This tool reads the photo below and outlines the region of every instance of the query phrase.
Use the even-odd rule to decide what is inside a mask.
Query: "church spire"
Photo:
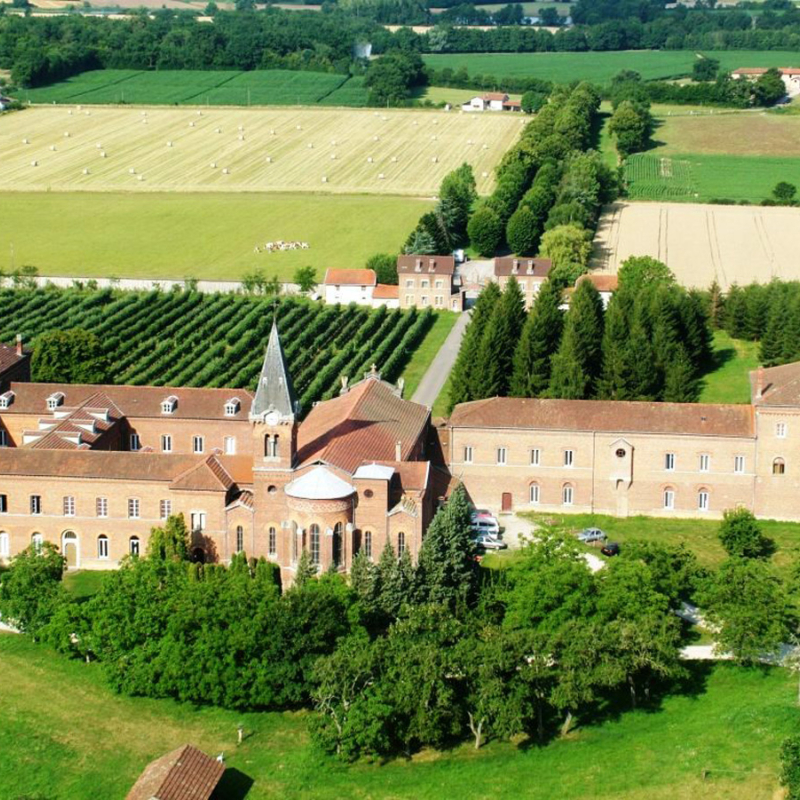
[[[293,385],[288,371],[276,324],[274,320],[272,327],[257,388],[250,415],[252,419],[262,419],[269,414],[279,417],[281,422],[292,421],[300,411],[300,405],[296,398]]]

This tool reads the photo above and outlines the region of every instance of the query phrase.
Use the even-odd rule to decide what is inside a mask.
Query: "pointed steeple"
[[[300,411],[300,405],[296,398],[293,385],[286,364],[276,323],[274,320],[272,327],[256,392],[250,415],[251,419],[262,419],[267,415],[274,414],[283,422],[292,421]]]

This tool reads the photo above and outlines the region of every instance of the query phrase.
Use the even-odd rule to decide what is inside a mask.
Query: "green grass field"
[[[773,800],[777,795],[778,752],[782,739],[796,729],[795,680],[783,670],[747,670],[726,664],[693,666],[685,695],[668,696],[657,710],[609,716],[603,723],[574,730],[569,737],[542,748],[493,742],[477,753],[469,744],[439,753],[428,752],[383,764],[342,765],[315,752],[308,741],[305,713],[244,714],[113,694],[104,686],[100,666],[68,661],[20,636],[0,633],[0,706],[4,710],[0,734],[0,800],[36,795],[53,800],[121,800],[149,761],[189,741],[212,755],[224,753],[229,772],[222,788],[225,800],[293,798],[413,798],[417,800],[523,797],[532,800],[718,800],[722,798]],[[246,739],[236,747],[236,727],[244,724]]]
[[[715,403],[750,403],[750,393],[749,372],[756,369],[760,362],[758,355],[759,346],[757,342],[733,339],[725,331],[716,331],[714,337],[715,368],[703,377],[700,402]]]
[[[407,399],[411,399],[425,373],[458,319],[459,315],[455,313],[445,311],[437,313],[436,320],[420,344],[415,351],[402,376],[405,381],[403,396]]]
[[[0,270],[11,268],[12,246],[15,266],[34,265],[45,276],[145,278],[156,279],[194,277],[199,279],[238,280],[254,267],[262,267],[268,275],[289,281],[297,267],[314,265],[321,281],[326,267],[361,267],[373,253],[397,251],[418,219],[433,204],[422,200],[390,196],[331,196],[307,194],[187,193],[132,194],[118,193],[0,193]],[[254,245],[277,239],[308,241],[310,249],[254,254]]]
[[[561,53],[485,53],[424,55],[425,63],[438,70],[448,67],[455,70],[465,66],[470,75],[492,75],[499,79],[505,77],[529,77],[549,80],[559,83],[568,83],[574,80],[587,80],[599,83],[606,83],[621,70],[628,69],[638,71],[645,80],[673,78],[689,74],[697,57],[693,51],[622,51],[617,52]],[[745,66],[758,67],[785,66],[797,60],[797,53],[778,51],[710,51],[706,54],[719,60],[723,69],[730,70]]]
[[[19,98],[34,103],[107,104],[123,103],[127,104],[264,105],[321,105],[366,106],[367,92],[361,79],[337,74],[282,70],[263,70],[247,72],[231,71],[170,70],[166,71],[96,70],[83,73],[52,85],[23,91]]]

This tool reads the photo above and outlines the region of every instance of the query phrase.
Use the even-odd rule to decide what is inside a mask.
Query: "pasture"
[[[691,51],[621,51],[574,53],[472,53],[424,55],[425,63],[438,70],[449,68],[455,71],[463,67],[472,75],[492,75],[500,81],[505,77],[524,78],[538,78],[560,83],[568,83],[575,80],[585,80],[597,83],[607,83],[622,70],[629,69],[639,72],[645,80],[665,79],[679,77],[690,74],[698,55]],[[779,51],[704,51],[704,54],[719,60],[723,69],[730,70],[743,66],[757,67],[788,66],[798,60],[798,53]]]
[[[180,105],[312,105],[319,104],[362,107],[366,105],[367,92],[360,77],[328,73],[282,70],[233,71],[195,70],[174,70],[152,71],[110,69],[87,71],[51,85],[22,91],[19,98],[35,104],[51,103]]]
[[[120,278],[237,280],[257,266],[282,281],[290,281],[297,267],[314,266],[320,281],[327,267],[360,268],[374,252],[397,252],[421,215],[433,206],[429,201],[394,196],[245,193],[14,193],[0,194],[0,270],[9,271],[15,266],[34,265],[42,275],[90,278],[115,276]],[[265,253],[263,244],[278,240],[308,242],[309,249]]]
[[[542,747],[530,747],[524,742],[493,742],[476,752],[469,744],[385,763],[341,764],[318,753],[309,742],[306,713],[246,713],[115,694],[104,684],[101,665],[70,661],[20,635],[0,634],[0,699],[4,719],[0,729],[0,797],[40,796],[55,800],[122,800],[147,762],[189,741],[212,755],[223,752],[230,769],[225,797],[252,800],[271,798],[410,798],[426,800],[448,796],[464,798],[523,797],[533,800],[594,800],[613,797],[619,800],[652,800],[741,798],[771,800],[778,797],[779,743],[796,728],[795,680],[782,669],[747,670],[727,664],[692,664],[683,694],[666,697],[656,709],[618,715],[612,707],[598,725],[577,727],[567,738]],[[236,746],[236,727],[241,723],[246,731],[243,745]]]
[[[265,109],[114,108],[81,106],[36,108],[0,118],[0,190],[45,191],[295,192],[300,191],[353,194],[433,195],[446,174],[466,161],[474,168],[479,194],[491,192],[496,164],[519,136],[524,118],[509,114],[463,114],[434,111],[293,108]]]
[[[624,260],[633,255],[649,255],[665,262],[684,286],[706,288],[716,279],[724,290],[734,283],[745,284],[754,281],[767,282],[774,278],[789,280],[800,279],[800,261],[796,258],[800,245],[800,208],[709,205],[682,203],[614,203],[605,210],[600,220],[595,240],[594,267],[615,273]]]

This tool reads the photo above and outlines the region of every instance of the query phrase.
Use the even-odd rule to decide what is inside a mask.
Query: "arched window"
[[[103,535],[98,537],[97,544],[97,553],[99,559],[107,559],[109,556],[109,541],[107,536]]]
[[[772,469],[773,475],[785,475],[785,462],[783,458],[775,458],[773,462]]]
[[[42,548],[43,544],[43,534],[36,532],[32,534],[31,541],[34,548],[36,552],[40,552]]]
[[[236,531],[236,552],[239,553],[244,549],[244,531],[242,526],[237,526]]]
[[[272,457],[277,458],[279,454],[279,439],[278,435],[274,435],[272,442]]]
[[[320,562],[320,530],[318,525],[314,524],[309,527],[310,537],[310,550],[311,562],[317,566]]]
[[[133,556],[140,556],[140,539],[136,536],[132,536],[129,540],[129,553]]]
[[[397,552],[398,558],[402,556],[405,551],[406,547],[405,533],[401,531],[398,533],[397,542]]]
[[[372,558],[372,531],[364,531],[364,552],[367,558],[371,560]]]
[[[562,488],[562,504],[569,506],[573,504],[573,486],[570,484],[565,484]]]
[[[300,535],[299,531],[294,531],[291,533],[292,543],[292,563],[296,563],[298,559],[298,540]]]
[[[277,532],[275,527],[270,527],[268,534],[268,552],[270,556],[275,556],[277,551]]]
[[[10,553],[10,538],[8,533],[4,532],[0,532],[0,558],[8,558]]]
[[[264,437],[264,457],[266,458],[270,457],[271,453],[271,437],[268,433]]]
[[[703,511],[709,511],[709,491],[705,488],[701,488],[698,492],[698,510]]]
[[[529,502],[532,504],[539,504],[540,500],[540,487],[538,483],[531,483],[529,489]]]
[[[673,487],[666,487],[663,492],[663,508],[666,510],[674,510],[675,504],[675,492]]]
[[[337,567],[341,565],[342,549],[342,530],[343,530],[341,522],[338,522],[334,527],[332,541],[332,558],[333,564]]]

